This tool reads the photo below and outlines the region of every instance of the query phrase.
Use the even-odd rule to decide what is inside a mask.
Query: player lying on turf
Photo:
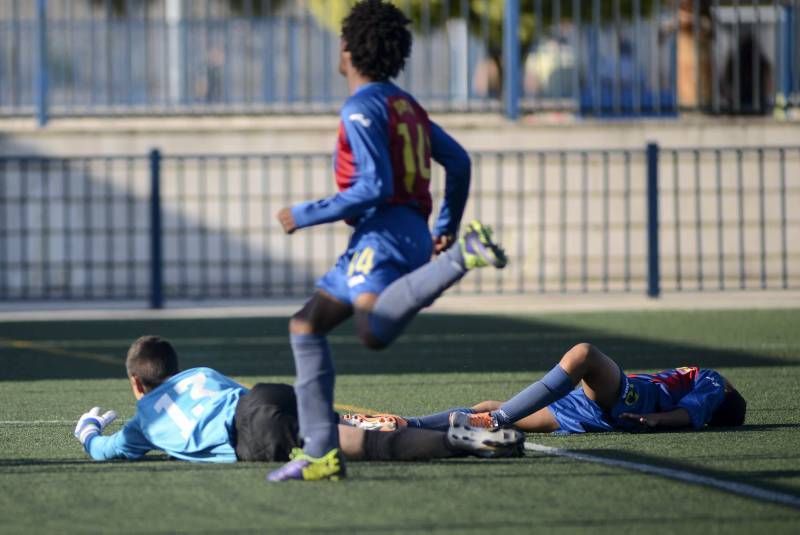
[[[521,431],[579,433],[621,430],[628,431],[686,428],[700,429],[706,426],[740,426],[744,421],[747,403],[732,384],[716,371],[694,367],[683,367],[650,374],[625,374],[617,363],[590,344],[582,343],[571,348],[551,371],[507,401],[484,401],[471,408],[459,408],[421,417],[402,417],[390,415],[346,415],[343,419],[350,424],[365,429],[391,429],[397,427],[444,429],[451,421],[468,422],[469,427],[494,429],[511,426]]]
[[[106,437],[101,435],[104,428],[117,417],[113,410],[100,415],[100,409],[96,407],[80,417],[74,432],[88,454],[95,460],[122,459],[139,459],[151,450],[162,450],[172,457],[190,461],[214,462],[255,461],[285,461],[300,451],[295,394],[290,385],[259,383],[249,390],[211,368],[194,368],[179,372],[177,353],[168,341],[151,335],[134,341],[126,357],[127,372],[134,395],[138,401],[135,415],[118,432]],[[452,457],[468,454],[484,457],[514,456],[521,454],[522,433],[467,428],[463,419],[450,426],[447,432],[408,428],[396,433],[380,433],[343,425],[338,428],[342,451],[348,460],[402,461]]]
[[[328,197],[281,208],[276,216],[287,235],[304,228],[343,220],[355,228],[345,251],[317,284],[315,292],[289,323],[290,339],[297,377],[295,383],[301,432],[304,439],[304,453],[273,475],[285,479],[302,479],[303,469],[310,464],[320,464],[319,479],[325,478],[325,464],[336,467],[327,475],[345,477],[345,464],[338,457],[338,419],[333,408],[335,370],[326,334],[352,316],[360,339],[368,348],[379,349],[391,344],[420,309],[433,303],[435,299],[473,268],[489,266],[502,269],[506,264],[506,255],[492,239],[491,229],[474,220],[457,242],[456,236],[468,196],[471,171],[470,159],[465,150],[430,118],[422,106],[409,94],[391,82],[403,69],[411,50],[410,20],[392,3],[379,0],[363,0],[355,4],[342,24],[338,72],[345,77],[351,94],[342,107],[333,167],[339,192]],[[432,160],[442,165],[446,172],[444,197],[433,230],[427,224],[433,208],[430,190]]]

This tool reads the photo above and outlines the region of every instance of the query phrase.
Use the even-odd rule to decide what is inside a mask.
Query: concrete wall
[[[303,294],[345,246],[349,231],[343,223],[284,236],[274,221],[274,212],[283,205],[332,193],[328,155],[337,128],[335,117],[288,118],[100,119],[62,120],[40,131],[24,121],[7,122],[0,150],[6,154],[86,155],[141,154],[136,161],[75,163],[43,173],[35,168],[2,167],[0,198],[0,295],[22,299],[25,285],[57,297],[144,296],[148,285],[147,205],[148,169],[144,154],[154,146],[169,154],[320,153],[316,158],[234,158],[226,161],[166,160],[163,169],[165,272],[167,291],[182,297],[288,295]],[[472,151],[629,147],[630,152],[557,155],[484,153],[475,159],[472,192],[465,218],[478,217],[495,226],[512,259],[504,272],[483,272],[464,280],[459,291],[510,292],[644,291],[646,284],[646,167],[642,149],[648,140],[680,147],[800,145],[798,123],[734,120],[691,120],[635,123],[509,124],[495,116],[445,116],[441,121]],[[660,173],[661,251],[664,289],[800,287],[800,150],[783,152],[730,152],[693,154],[662,152]],[[432,182],[437,198],[441,198],[442,176],[437,172]]]
[[[154,146],[166,152],[190,154],[264,152],[323,152],[332,150],[338,124],[336,115],[313,116],[165,117],[161,118],[57,119],[44,129],[38,129],[30,119],[0,119],[0,154],[14,154],[23,151],[55,155],[118,154],[144,153]],[[778,121],[768,118],[713,118],[702,116],[683,118],[679,120],[585,121],[566,116],[548,117],[532,116],[511,124],[496,113],[434,116],[470,150],[508,150],[579,148],[640,148],[648,141],[655,141],[665,146],[702,147],[725,145],[783,145],[800,143],[800,120]]]

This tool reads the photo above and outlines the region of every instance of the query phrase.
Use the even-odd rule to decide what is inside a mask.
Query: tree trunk
[[[699,0],[681,1],[678,13],[677,48],[677,88],[679,105],[683,108],[710,108],[711,94],[711,58],[712,36],[711,20],[706,9],[701,9],[699,20],[695,20],[694,11],[694,2]]]

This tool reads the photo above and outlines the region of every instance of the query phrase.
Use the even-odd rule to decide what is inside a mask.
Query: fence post
[[[505,97],[505,114],[508,119],[515,120],[519,118],[519,103],[521,86],[519,29],[520,11],[519,0],[505,0],[503,38],[503,82]]]
[[[793,87],[793,82],[795,78],[795,69],[799,67],[796,59],[798,52],[796,48],[792,45],[795,41],[794,29],[795,25],[794,18],[799,14],[793,13],[791,5],[782,6],[783,16],[778,19],[783,21],[782,31],[778,33],[783,34],[783,40],[780,57],[783,58],[779,67],[782,82],[779,86],[779,94],[784,100],[784,107],[788,106],[788,99],[790,94],[795,90],[800,90],[800,88]]]
[[[157,309],[163,308],[163,287],[162,237],[161,218],[160,185],[161,163],[161,152],[157,149],[152,149],[149,154],[150,166],[150,183],[151,187],[150,200],[150,308]]]
[[[648,288],[647,293],[649,297],[657,298],[660,294],[659,238],[659,223],[658,206],[659,202],[658,185],[659,145],[651,141],[646,147],[647,171],[647,204],[648,280]]]
[[[47,67],[48,63],[47,12],[47,0],[37,0],[36,5],[36,30],[37,34],[36,67],[36,71],[34,92],[36,101],[36,115],[37,123],[40,127],[45,126],[48,120],[48,96],[49,88],[48,71]]]
[[[185,87],[185,63],[186,59],[185,36],[185,11],[186,7],[183,0],[166,0],[165,15],[166,28],[168,39],[167,43],[168,51],[167,57],[169,62],[168,79],[170,99],[170,104],[175,105],[185,104],[186,95],[184,91]]]

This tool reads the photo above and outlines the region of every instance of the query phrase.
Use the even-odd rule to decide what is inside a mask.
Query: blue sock
[[[332,449],[338,447],[338,424],[333,408],[333,400],[335,377],[335,371],[327,340],[324,336],[291,334],[290,338],[296,369],[295,389],[298,406],[298,416],[301,436],[304,441],[304,452],[314,457],[321,457]]]
[[[432,430],[447,431],[449,428],[449,414],[452,412],[462,412],[473,413],[474,411],[470,408],[459,407],[428,415],[417,417],[407,417],[408,426]]]
[[[393,341],[402,331],[419,310],[433,303],[443,292],[462,278],[466,272],[460,249],[457,244],[433,260],[390,284],[379,296],[369,317],[370,330],[375,337],[387,344]]]
[[[574,387],[572,380],[560,365],[556,365],[541,379],[526,388],[501,405],[500,409],[490,412],[499,425],[509,425],[543,408],[570,393]]]

